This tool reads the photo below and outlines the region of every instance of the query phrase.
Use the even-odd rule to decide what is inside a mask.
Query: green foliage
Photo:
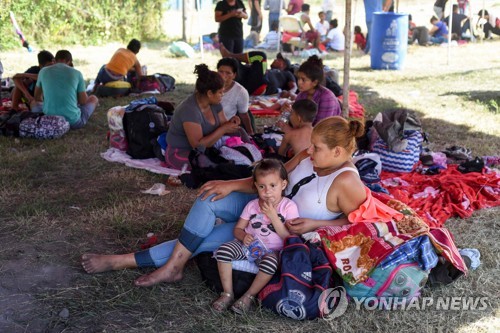
[[[8,12],[13,12],[19,25],[27,40],[41,48],[47,47],[54,44],[61,45],[97,45],[112,41],[119,41],[126,42],[132,38],[143,40],[159,39],[161,35],[162,1],[155,0],[19,0],[1,0],[0,5],[0,49],[11,49],[20,46],[19,37],[15,33]]]

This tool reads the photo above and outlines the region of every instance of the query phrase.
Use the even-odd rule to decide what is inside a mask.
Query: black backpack
[[[143,107],[137,108],[134,112],[125,113],[123,124],[128,144],[128,148],[127,152],[133,159],[144,159],[158,157],[155,153],[155,148],[158,144],[157,139],[160,134],[167,132],[169,119],[164,109],[156,105],[146,105]]]

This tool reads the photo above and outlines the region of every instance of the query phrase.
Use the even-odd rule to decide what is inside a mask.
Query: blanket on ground
[[[411,208],[400,202],[392,199],[386,203],[391,209],[378,209],[374,206],[385,206],[368,194],[368,200],[358,209],[358,213],[349,215],[349,219],[353,224],[338,226],[323,227],[317,230],[318,234],[328,258],[337,273],[342,277],[344,281],[352,285],[365,281],[376,267],[387,257],[395,252],[399,247],[417,237],[428,236],[434,248],[435,253],[442,256],[460,271],[467,273],[467,268],[454,243],[453,237],[446,229],[440,228],[431,229]],[[380,221],[375,223],[371,213],[367,219],[363,218],[367,212],[383,211]],[[392,220],[386,222],[387,214],[393,214]],[[352,221],[352,217],[356,217],[356,221]]]
[[[115,148],[110,148],[105,152],[101,153],[101,157],[106,160],[112,162],[116,162],[124,164],[129,167],[146,170],[154,173],[174,176],[178,176],[183,172],[180,170],[172,169],[166,167],[164,162],[161,162],[158,158],[140,159],[132,159],[130,155],[125,152]]]
[[[415,210],[418,215],[431,227],[442,227],[448,218],[456,216],[463,218],[470,217],[475,210],[493,207],[500,205],[500,173],[487,169],[481,173],[474,172],[463,174],[457,170],[457,165],[449,165],[447,169],[443,170],[438,175],[424,175],[416,172],[406,173],[393,173],[383,171],[380,176],[382,185],[387,189],[392,197],[406,204]],[[386,202],[390,197],[377,192],[376,197]]]

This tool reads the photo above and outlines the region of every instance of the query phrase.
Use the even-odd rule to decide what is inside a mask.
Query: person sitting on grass
[[[191,171],[191,167],[188,156],[192,150],[201,147],[212,147],[220,138],[226,134],[236,132],[239,128],[241,122],[239,117],[235,116],[228,120],[225,116],[223,110],[221,103],[223,95],[224,80],[219,73],[209,70],[208,66],[204,64],[195,65],[194,73],[198,75],[195,85],[195,92],[190,95],[179,104],[176,108],[167,133],[167,139],[168,144],[165,154],[165,160],[167,167],[180,170],[186,165],[187,169]]]
[[[292,106],[292,109],[289,120],[291,127],[284,135],[278,151],[278,154],[287,158],[289,149],[291,148],[293,156],[306,149],[310,146],[310,139],[313,128],[312,124],[316,116],[317,110],[317,105],[313,100],[306,99],[296,101]],[[281,122],[278,122],[278,126],[280,126]]]
[[[437,17],[433,16],[430,20],[430,22],[433,26],[432,27],[429,31],[429,35],[431,35],[430,40],[433,44],[439,44],[446,43],[448,39],[448,34],[449,32],[447,27],[445,23],[441,21],[439,21]]]
[[[236,239],[221,245],[216,251],[215,256],[217,263],[223,291],[218,299],[212,303],[212,308],[218,312],[226,311],[233,302],[234,296],[232,274],[232,261],[250,259],[245,252],[246,247],[250,248],[260,241],[260,248],[266,248],[256,259],[259,270],[253,282],[245,294],[231,306],[231,310],[239,314],[247,313],[250,309],[258,292],[267,285],[278,268],[279,258],[279,252],[283,246],[283,240],[290,234],[284,222],[299,217],[297,205],[291,200],[283,196],[288,182],[288,174],[282,162],[272,159],[264,159],[257,163],[253,172],[253,181],[259,197],[251,201],[244,208],[233,232]]]
[[[140,50],[142,44],[136,39],[132,39],[127,46],[127,48],[119,48],[113,55],[109,62],[101,67],[95,80],[93,92],[95,92],[98,86],[102,84],[103,85],[112,81],[121,81],[128,80],[129,71],[134,71],[137,78],[137,84],[143,74],[140,63],[136,56]]]
[[[355,39],[354,37],[354,42],[357,46],[357,49],[360,50],[364,50],[364,49],[366,45],[366,39],[362,31],[360,26],[355,26],[354,31]]]
[[[243,126],[249,135],[253,135],[254,132],[248,109],[249,97],[248,91],[241,85],[234,80],[238,74],[238,63],[236,59],[232,58],[223,58],[217,62],[217,71],[224,81],[224,85],[223,90],[224,94],[221,102],[226,119],[231,119],[235,116],[239,117]]]
[[[352,161],[352,155],[356,146],[356,139],[364,135],[364,125],[356,120],[349,120],[339,117],[331,117],[323,120],[314,127],[311,139],[311,146],[286,163],[285,167],[290,176],[286,194],[292,194],[292,189],[306,177],[310,178],[310,182],[303,184],[291,199],[298,205],[300,217],[285,222],[290,234],[302,234],[324,226],[344,225],[349,224],[347,216],[367,200],[367,192]],[[135,279],[135,285],[139,287],[148,287],[162,282],[173,283],[183,279],[185,266],[190,258],[202,252],[212,252],[224,243],[234,239],[234,227],[246,205],[252,200],[256,199],[254,181],[250,178],[222,181],[211,181],[204,184],[198,192],[198,197],[186,218],[178,239],[162,243],[146,250],[134,253],[104,255],[88,253],[82,255],[81,262],[84,270],[88,273],[93,274],[113,270],[142,267],[157,267],[154,272]],[[216,217],[222,219],[227,223],[215,224]]]
[[[13,79],[15,86],[12,92],[12,109],[18,112],[21,101],[25,101],[28,106],[34,101],[34,93],[36,84],[40,70],[43,68],[54,64],[54,57],[52,53],[46,50],[42,50],[37,54],[38,62],[38,66],[33,66],[28,69],[23,73],[14,74]]]
[[[343,32],[338,26],[338,19],[334,19],[330,21],[330,29],[323,44],[324,44],[327,50],[332,50],[335,52],[340,52],[344,51],[345,45],[345,37]]]
[[[56,53],[55,60],[55,64],[44,68],[40,70],[35,90],[35,100],[31,105],[32,112],[42,112],[47,115],[54,115],[63,116],[69,123],[71,129],[78,129],[84,127],[97,106],[98,100],[97,96],[88,96],[85,90],[85,82],[81,72],[73,68],[73,59],[71,53],[66,50],[60,50]]]
[[[341,109],[339,101],[332,91],[321,84],[324,80],[324,68],[322,60],[315,55],[313,55],[300,66],[297,73],[299,93],[295,99],[296,101],[306,99],[314,101],[317,105],[317,113],[312,125],[315,125],[322,119],[332,116],[341,115]],[[286,133],[291,127],[285,123],[281,128]],[[289,106],[285,105],[282,109],[291,111]]]

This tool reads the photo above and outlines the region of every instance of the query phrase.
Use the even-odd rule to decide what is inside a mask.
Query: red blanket
[[[456,165],[449,165],[447,169],[436,175],[423,175],[415,172],[409,173],[400,173],[382,172],[381,177],[383,186],[390,192],[391,196],[413,208],[426,222],[430,227],[441,227],[448,218],[456,216],[463,218],[470,217],[475,210],[493,207],[500,205],[500,174],[493,171],[485,171],[481,174],[475,172],[463,174],[458,171]],[[385,203],[389,199],[386,195],[378,193],[374,195]]]

